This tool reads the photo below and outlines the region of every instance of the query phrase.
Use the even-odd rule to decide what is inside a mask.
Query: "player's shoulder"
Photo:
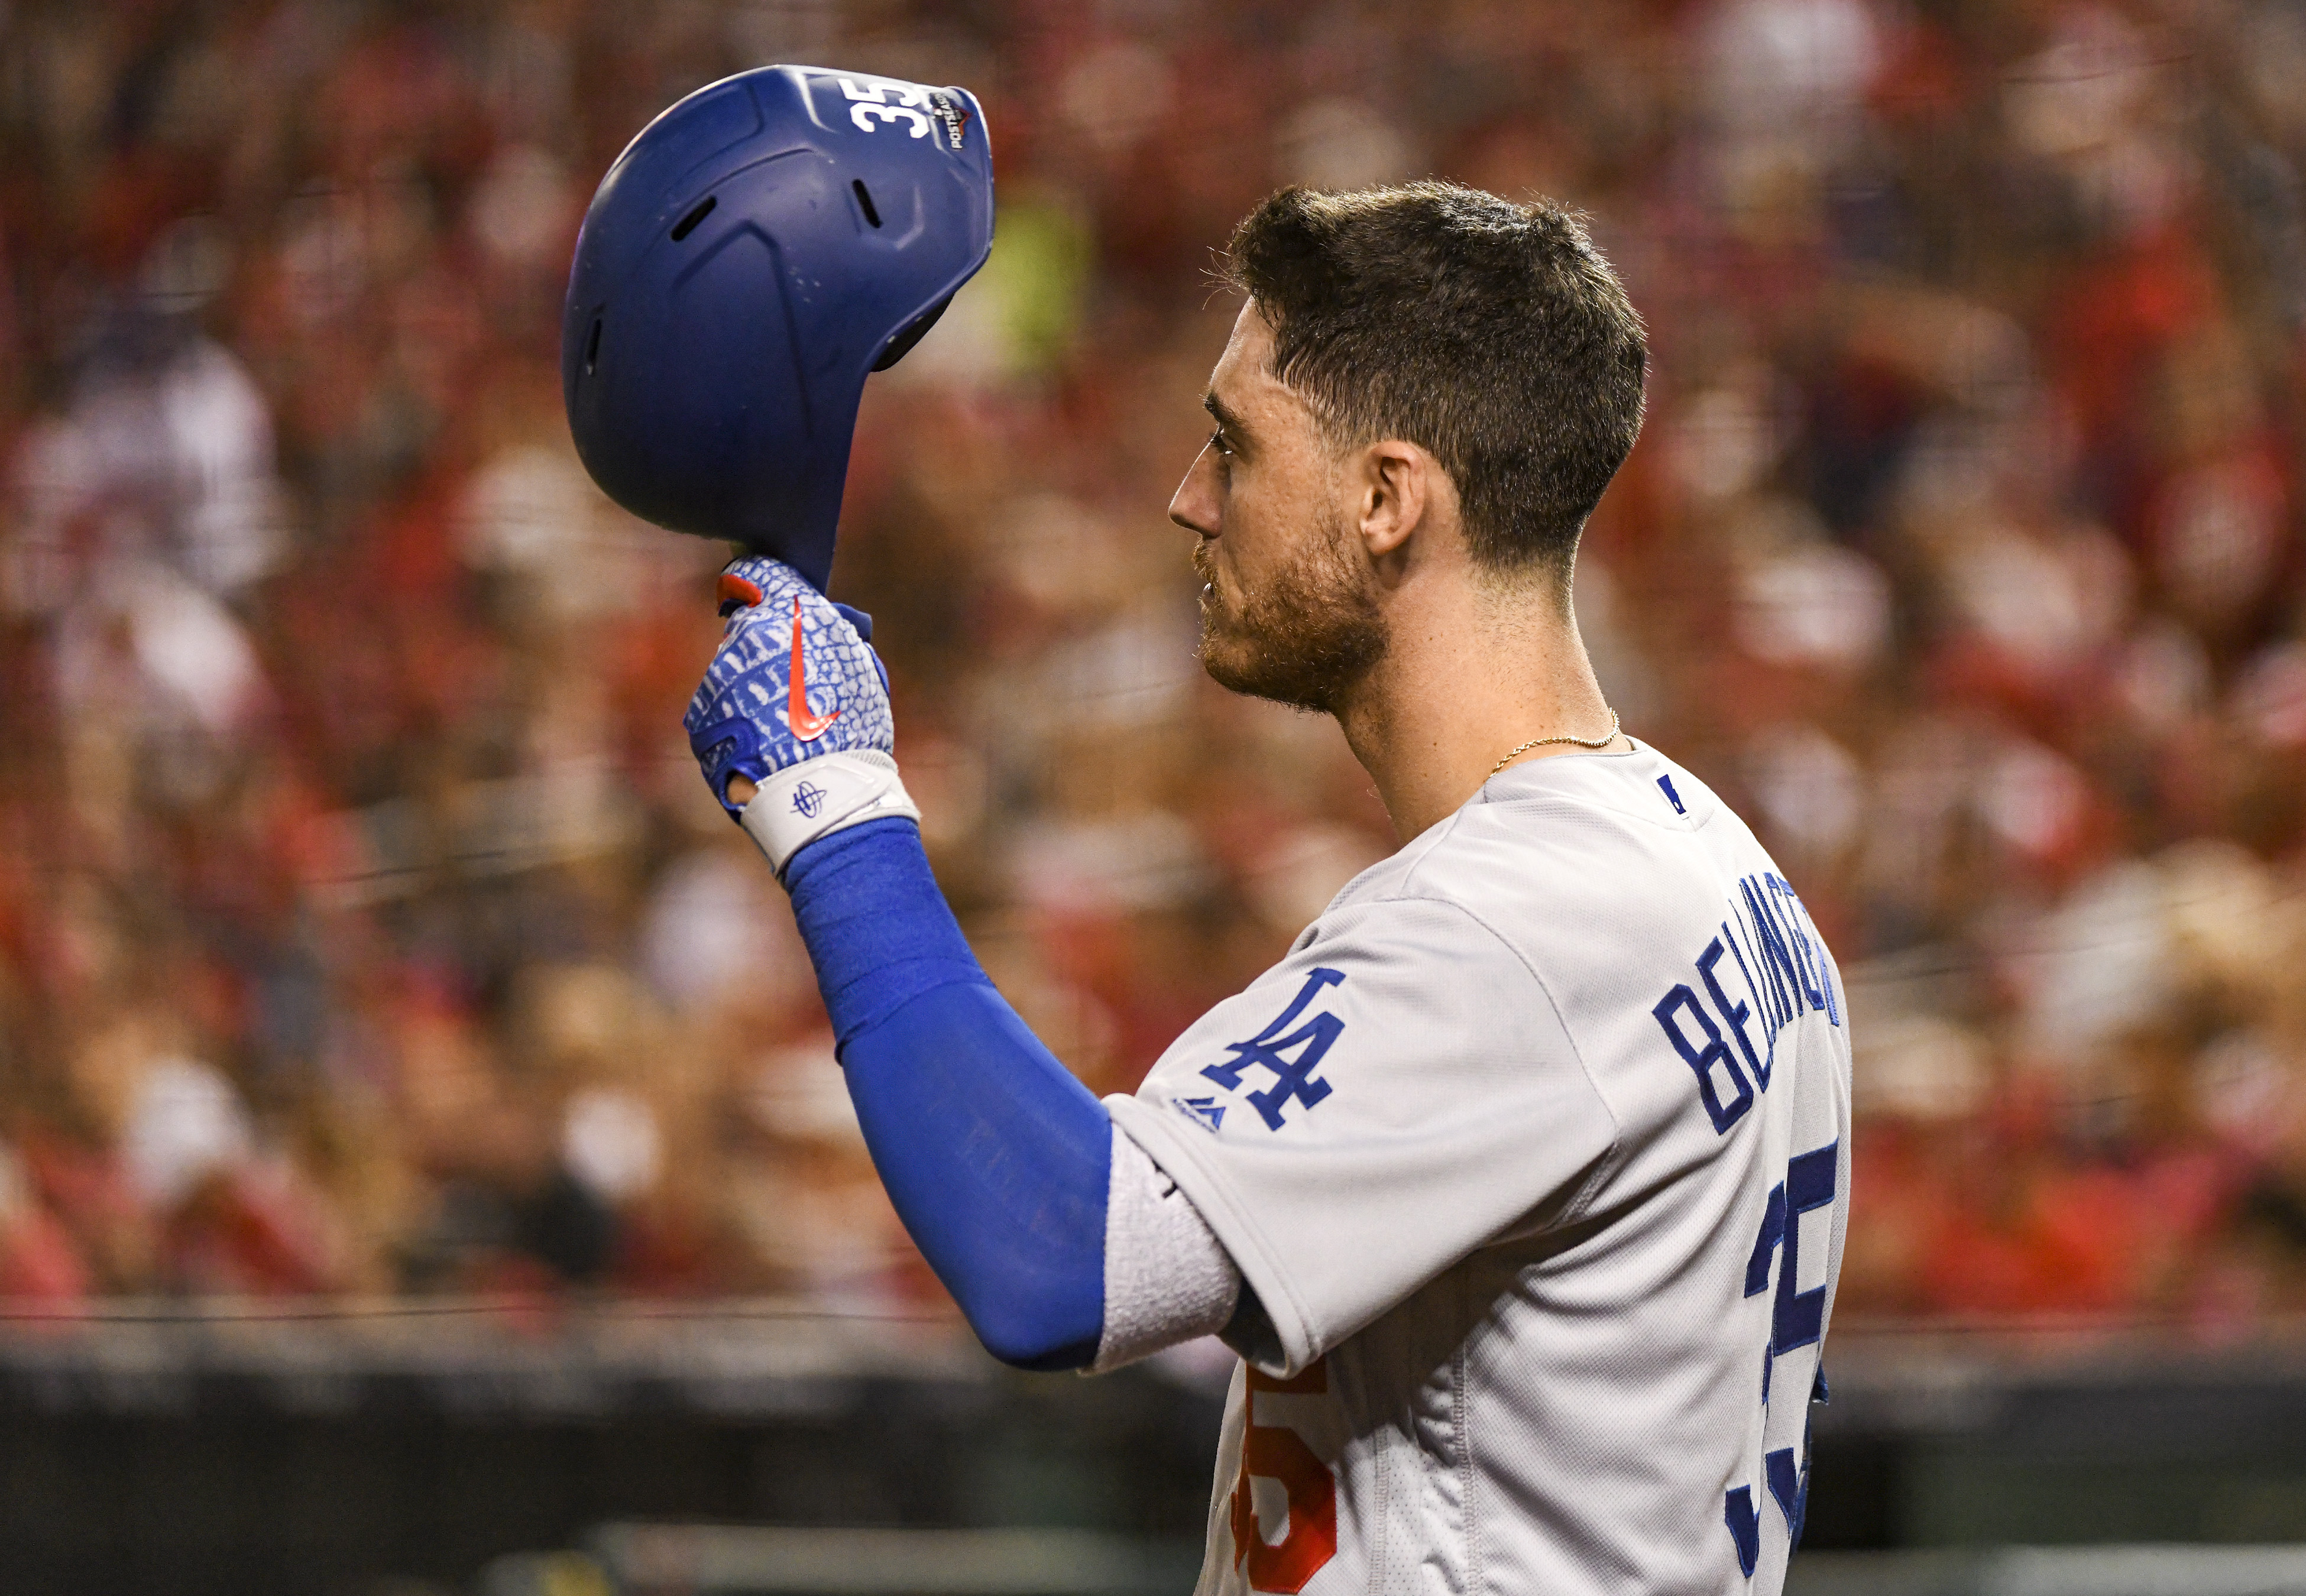
[[[1744,824],[1701,780],[1651,747],[1629,740],[1629,749],[1612,753],[1563,755],[1530,762],[1490,779],[1461,808],[1350,883],[1329,906],[1331,914],[1389,900],[1437,900],[1472,906],[1498,899],[1524,906],[1534,897],[1558,902],[1587,891],[1638,892],[1647,876],[1678,875],[1702,856],[1755,846]]]
[[[1427,955],[1452,963],[1485,959],[1523,966],[1545,984],[1578,983],[1580,969],[1613,982],[1649,951],[1673,946],[1718,917],[1724,892],[1741,874],[1772,868],[1750,830],[1702,781],[1644,743],[1626,753],[1558,756],[1518,766],[1490,781],[1461,808],[1350,883],[1298,940],[1294,953],[1352,943],[1407,961]]]
[[[1609,817],[1610,825],[1680,835],[1699,833],[1725,820],[1734,826],[1738,819],[1702,780],[1652,746],[1627,737],[1625,748],[1605,752],[1567,754],[1525,763],[1490,778],[1460,812],[1475,832],[1483,826],[1524,832],[1514,823],[1539,813]]]

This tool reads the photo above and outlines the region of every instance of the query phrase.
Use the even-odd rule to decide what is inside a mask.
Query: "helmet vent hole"
[[[585,371],[588,376],[594,372],[596,367],[603,322],[603,318],[596,317],[593,321],[586,343],[585,359]]]
[[[685,215],[670,231],[670,239],[677,243],[682,241],[716,208],[717,196],[708,196]]]
[[[880,228],[883,224],[869,192],[860,178],[852,182],[852,188],[857,197],[866,219],[873,228]]]

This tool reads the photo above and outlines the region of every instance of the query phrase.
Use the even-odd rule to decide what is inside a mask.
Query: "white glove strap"
[[[740,823],[781,878],[788,861],[802,847],[822,836],[871,820],[890,817],[919,818],[919,812],[901,783],[894,758],[876,750],[832,752],[773,773],[744,807]]]

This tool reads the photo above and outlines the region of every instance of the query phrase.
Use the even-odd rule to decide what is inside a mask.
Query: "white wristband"
[[[895,761],[890,755],[872,749],[821,755],[771,774],[742,811],[741,824],[781,878],[788,861],[801,847],[824,835],[870,820],[890,817],[919,818],[919,812],[901,783]]]

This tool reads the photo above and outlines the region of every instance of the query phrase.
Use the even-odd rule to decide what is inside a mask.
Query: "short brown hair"
[[[1541,200],[1525,206],[1453,183],[1426,181],[1338,194],[1288,187],[1265,200],[1239,224],[1227,248],[1226,279],[1256,301],[1274,332],[1273,374],[1306,397],[1332,442],[1346,448],[1394,436],[1427,448],[1456,482],[1470,550],[1479,564],[1501,571],[1541,564],[1567,574],[1584,524],[1631,448],[1640,426],[1646,354],[1644,325],[1576,214]]]

